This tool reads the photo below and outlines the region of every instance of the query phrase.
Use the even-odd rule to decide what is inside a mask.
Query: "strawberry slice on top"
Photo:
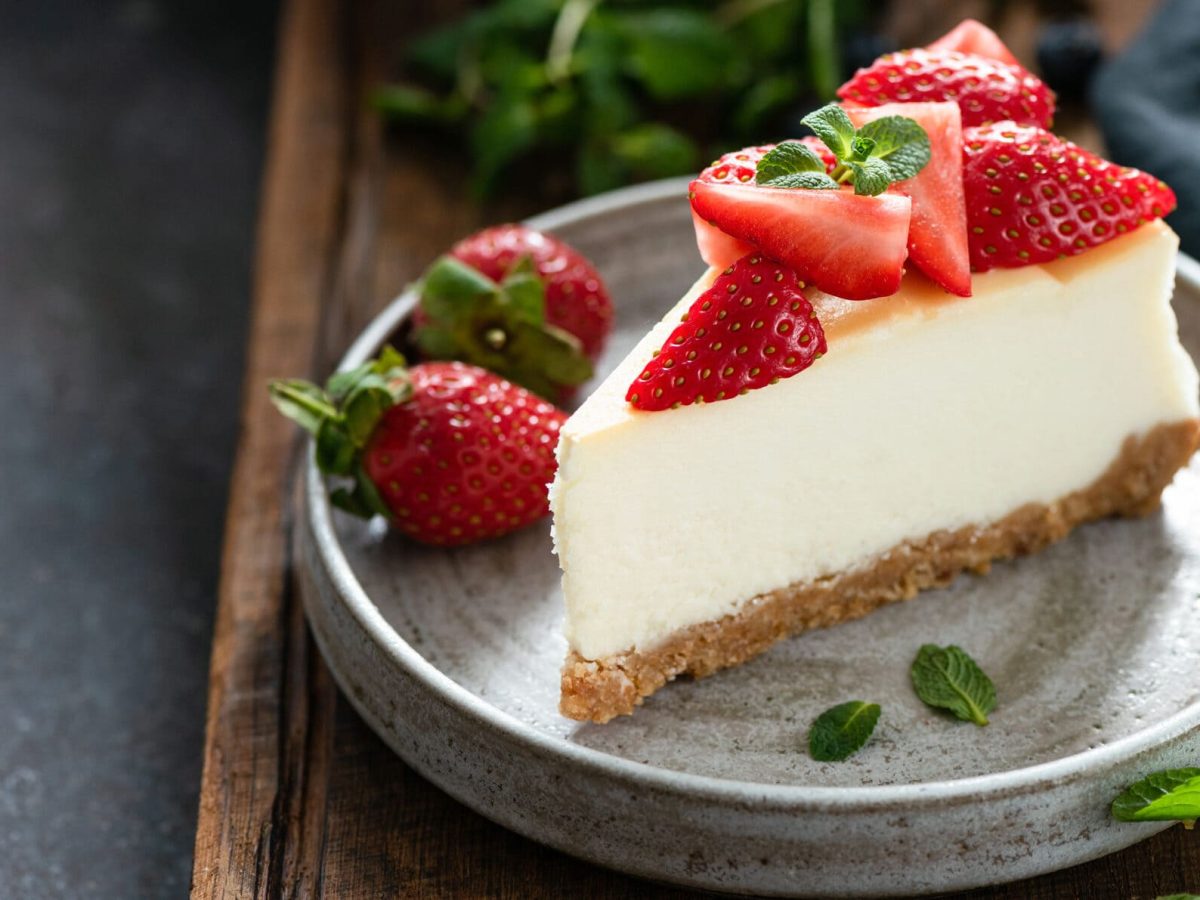
[[[637,409],[655,411],[696,403],[726,400],[802,372],[826,352],[826,341],[821,326],[794,270],[753,253],[731,264],[692,304],[670,336],[627,390],[626,400]],[[728,190],[730,185],[713,185]]]
[[[888,104],[876,107],[847,108],[847,112],[854,124],[861,128],[866,123],[891,116],[905,116],[913,119],[925,130],[930,142],[931,154],[929,163],[913,177],[893,185],[891,189],[912,198],[912,216],[908,236],[908,253],[914,264],[947,291],[960,296],[971,296],[970,262],[962,174],[962,130],[960,110],[953,101]]]
[[[882,56],[869,67],[860,70],[837,91],[838,96],[852,104],[863,106],[877,106],[885,103],[953,100],[961,107],[963,127],[1004,120],[1049,127],[1055,110],[1055,95],[1042,81],[1022,67],[977,55],[946,50],[912,49]]]
[[[1150,174],[1111,163],[1043,129],[1009,122],[966,129],[964,133],[964,185],[968,214],[968,237],[972,265],[977,271],[1047,262],[1065,255],[1074,255],[1113,239],[1151,220],[1166,216],[1176,207],[1176,196],[1166,184]]]
[[[767,153],[775,148],[774,144],[743,148],[723,155],[699,174],[698,180],[714,183],[731,184],[754,184],[757,164]],[[693,211],[692,216],[700,255],[706,264],[715,268],[724,269],[754,249],[750,244],[723,232],[703,219]],[[832,172],[836,165],[836,158],[817,138],[807,137],[799,140],[817,153],[826,166],[827,171]]]
[[[848,190],[795,190],[755,185],[720,184],[696,180],[690,184],[691,205],[696,214],[723,232],[757,247],[762,253],[794,269],[801,279],[831,294],[848,299],[866,299],[894,294],[900,285],[907,248],[911,201],[902,195],[858,196]]]
[[[1015,66],[1020,65],[1017,59],[994,31],[978,21],[968,18],[942,37],[928,45],[926,49],[932,51],[954,51],[982,56]]]

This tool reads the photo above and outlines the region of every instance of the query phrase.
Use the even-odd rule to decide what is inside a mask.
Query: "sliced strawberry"
[[[894,294],[902,278],[912,201],[902,195],[856,196],[850,189],[834,190],[784,189],[758,186],[713,183],[696,180],[690,186],[691,207],[700,217],[730,235],[755,245],[762,253],[793,268],[802,279],[831,294],[855,301]]]
[[[1021,67],[976,55],[952,51],[913,49],[883,56],[868,68],[861,69],[837,91],[840,98],[860,106],[877,106],[885,103],[953,100],[960,105],[963,127],[1008,119],[1049,128],[1055,108],[1055,95],[1042,81]]]
[[[1169,213],[1176,207],[1176,197],[1168,186],[1150,174],[1113,164],[1041,128],[1006,122],[966,129],[964,133],[964,184],[968,215],[969,243],[972,265],[977,271],[1046,262],[1062,256],[1077,254]]]
[[[1017,59],[994,31],[975,19],[965,19],[952,30],[925,48],[931,51],[954,51],[982,56],[1015,66],[1020,65]]]
[[[910,117],[920,124],[930,139],[931,155],[929,162],[915,177],[895,184],[892,189],[912,198],[912,216],[908,237],[908,251],[911,259],[923,272],[948,291],[961,296],[971,296],[971,283],[965,206],[962,178],[962,131],[960,110],[953,101],[891,104],[870,108],[847,108],[847,112],[857,128],[878,118],[895,115]]]
[[[804,370],[826,352],[826,339],[795,271],[755,253],[740,259],[723,272],[693,303],[678,326],[627,391],[626,400],[639,409],[650,411],[701,402],[716,402],[766,386]]]
[[[741,184],[754,184],[758,160],[777,145],[769,144],[745,148],[725,154],[699,174],[698,180],[714,183]],[[698,247],[702,258],[711,267],[724,269],[754,249],[752,245],[723,233],[692,212]],[[828,171],[832,172],[837,164],[836,159],[826,146],[814,137],[810,136],[799,140],[818,154],[825,163]]]

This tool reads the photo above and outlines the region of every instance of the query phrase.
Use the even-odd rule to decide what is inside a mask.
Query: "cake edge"
[[[905,541],[876,557],[873,562],[850,571],[792,585],[749,599],[736,613],[683,628],[649,650],[620,653],[590,661],[570,649],[562,671],[560,712],[568,718],[600,724],[631,713],[648,697],[680,674],[702,677],[753,658],[784,637],[858,618],[887,603],[910,599],[923,589],[946,586],[963,570],[985,573],[993,561],[1034,553],[1067,536],[1077,525],[1111,516],[1140,516],[1157,509],[1162,492],[1200,444],[1200,418],[1162,424],[1141,435],[1127,436],[1115,460],[1095,482],[1050,504],[1028,503],[990,525],[968,525],[953,531],[938,531],[919,539]]]

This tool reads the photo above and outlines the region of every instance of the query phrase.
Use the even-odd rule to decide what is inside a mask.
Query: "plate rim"
[[[750,803],[761,809],[846,813],[873,813],[1011,797],[1057,787],[1112,770],[1138,756],[1200,728],[1200,698],[1163,720],[1110,743],[1039,764],[962,778],[911,784],[841,786],[768,783],[716,777],[669,769],[619,757],[545,733],[478,697],[426,659],[390,626],[355,575],[337,537],[324,476],[316,469],[313,443],[310,438],[305,458],[306,513],[317,553],[343,604],[388,658],[462,714],[539,753],[552,755],[601,775],[622,778],[638,786],[714,800]],[[689,177],[666,179],[619,189],[567,204],[525,220],[529,226],[548,231],[579,219],[685,196]],[[416,303],[415,291],[410,286],[375,316],[352,343],[337,366],[339,370],[355,367],[375,351]],[[1200,262],[1179,252],[1176,278],[1200,295]]]

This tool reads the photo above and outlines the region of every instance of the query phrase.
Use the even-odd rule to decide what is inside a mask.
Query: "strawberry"
[[[927,46],[926,49],[932,51],[954,51],[981,56],[1015,66],[1019,66],[1019,62],[995,32],[976,20],[968,18],[942,37]]]
[[[891,189],[912,198],[912,215],[908,236],[908,257],[928,276],[949,292],[962,296],[971,296],[971,281],[962,175],[962,131],[960,111],[955,102],[890,104],[869,108],[847,108],[847,112],[854,124],[860,127],[868,122],[895,115],[910,117],[920,124],[929,138],[931,150],[930,162],[913,177],[896,183]]]
[[[1161,218],[1174,210],[1177,200],[1169,187],[1150,174],[1113,164],[1041,128],[1004,122],[967,129],[964,134],[964,178],[971,262],[976,271],[1046,262],[1062,256],[1076,254],[1112,239],[1152,219]]]
[[[279,410],[315,434],[316,461],[324,473],[353,479],[353,488],[339,488],[331,494],[332,503],[359,516],[385,515],[396,529],[420,542],[442,546],[456,546],[505,534],[543,517],[548,510],[547,485],[555,473],[555,446],[565,414],[526,390],[480,368],[460,362],[432,362],[405,368],[403,357],[387,347],[379,359],[350,372],[334,374],[324,390],[304,381],[273,381],[270,395]]]
[[[890,295],[898,289],[904,264],[912,201],[900,195],[859,196],[848,190],[793,190],[771,187],[706,182],[698,179],[689,185],[693,212],[725,233],[754,245],[759,251],[795,270],[799,277],[822,290],[847,299],[862,299]]]
[[[613,314],[608,292],[598,272],[580,253],[555,237],[516,223],[487,228],[461,241],[429,268],[422,280],[420,306],[413,323],[413,341],[427,359],[459,359],[487,368],[550,399],[564,399],[592,374],[592,363],[599,355],[611,330]]]
[[[743,257],[719,275],[695,301],[661,349],[653,357],[627,391],[626,399],[637,409],[652,411],[700,402],[713,402],[733,397],[795,375],[806,368],[826,352],[825,336],[794,270],[754,253]]]
[[[836,92],[843,99],[860,106],[876,106],[890,102],[900,102],[953,100],[961,107],[963,127],[1008,119],[1049,128],[1055,108],[1055,95],[1042,81],[1021,67],[976,55],[944,50],[913,49],[883,56],[868,68],[861,69]]]
[[[713,183],[754,184],[758,160],[777,145],[770,144],[745,148],[725,154],[700,173],[697,179]],[[700,254],[705,263],[713,267],[723,269],[753,250],[752,245],[725,234],[702,219],[693,211],[693,222]],[[838,161],[823,143],[811,136],[799,140],[815,151],[825,163],[828,171],[832,172]]]

